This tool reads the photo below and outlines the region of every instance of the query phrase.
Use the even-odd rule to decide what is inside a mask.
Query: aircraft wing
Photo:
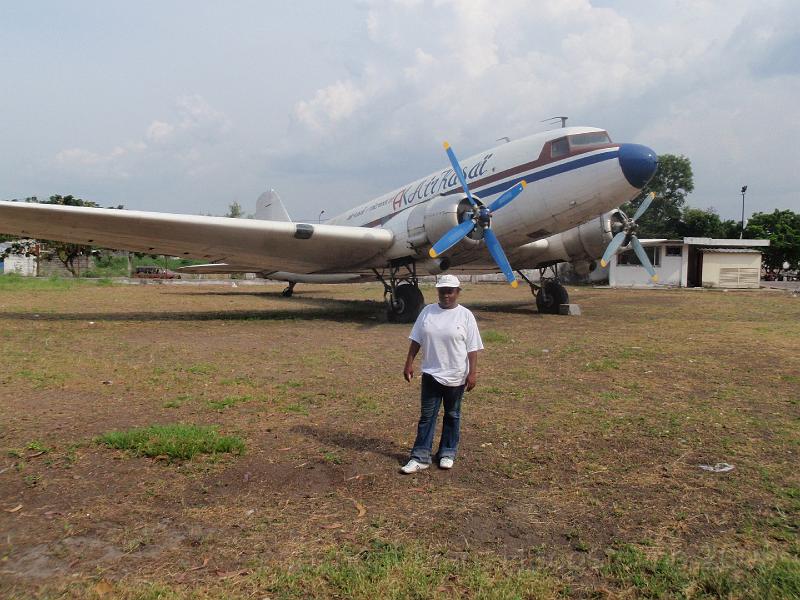
[[[17,236],[85,244],[107,248],[198,259],[210,262],[223,262],[256,266],[265,271],[289,271],[297,273],[350,270],[370,260],[392,244],[393,234],[387,230],[371,228],[190,215],[13,202],[0,202],[0,232]]]

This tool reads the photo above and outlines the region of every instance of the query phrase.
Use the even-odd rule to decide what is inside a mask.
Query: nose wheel
[[[538,285],[528,279],[522,271],[518,271],[519,275],[529,284],[531,291],[535,298],[538,311],[541,314],[559,314],[561,304],[569,304],[569,295],[567,290],[561,283],[557,271],[557,265],[539,268],[540,278]],[[548,275],[549,270],[552,274]]]
[[[544,314],[559,314],[560,304],[569,304],[569,296],[567,290],[561,283],[556,280],[545,280],[536,294],[536,303],[539,313]]]

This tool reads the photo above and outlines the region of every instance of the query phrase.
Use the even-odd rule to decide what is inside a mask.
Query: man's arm
[[[477,351],[472,351],[467,354],[468,357],[469,369],[466,381],[466,391],[471,391],[475,386],[477,382]]]
[[[410,382],[414,376],[413,363],[414,360],[421,347],[419,343],[412,340],[410,343],[406,360],[403,374],[406,381]]]

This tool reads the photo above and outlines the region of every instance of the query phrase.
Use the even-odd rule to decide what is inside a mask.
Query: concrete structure
[[[53,276],[66,277],[73,276],[56,257],[38,259],[34,256],[26,256],[22,254],[12,254],[4,259],[0,258],[0,274],[9,274],[14,273],[24,276],[35,276],[49,277]],[[74,261],[79,274],[94,267],[94,257],[80,256]],[[8,243],[0,243],[0,256],[12,245]]]
[[[609,264],[609,286],[614,287],[650,287],[654,286],[748,288],[759,288],[761,265],[761,253],[758,249],[769,245],[769,240],[735,239],[720,239],[687,237],[682,240],[666,240],[651,244],[646,243],[646,250],[659,278],[658,283],[654,284],[631,250],[620,253]]]
[[[761,261],[761,252],[755,249],[719,248],[702,248],[702,266],[701,281],[703,287],[738,288],[760,288]]]
[[[15,273],[24,276],[37,276],[37,266],[35,257],[28,257],[18,254],[12,254],[5,258],[0,258],[0,274],[10,274]],[[0,256],[11,246],[7,243],[0,243]]]

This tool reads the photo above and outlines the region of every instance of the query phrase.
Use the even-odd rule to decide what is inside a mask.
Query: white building
[[[658,275],[658,282],[654,284],[631,249],[618,253],[609,266],[609,286],[614,287],[652,287],[657,286],[743,288],[758,288],[760,284],[761,262],[761,248],[769,246],[769,240],[696,238],[688,237],[681,240],[665,240],[646,245],[645,249]]]
[[[28,257],[18,254],[12,254],[2,259],[3,253],[12,245],[7,243],[0,243],[0,274],[10,274],[15,273],[24,276],[36,276],[37,270],[36,258],[32,256]]]

